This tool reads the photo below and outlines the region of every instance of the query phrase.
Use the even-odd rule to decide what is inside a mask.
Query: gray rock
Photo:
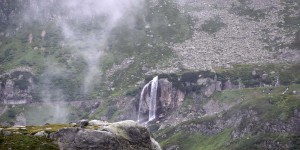
[[[98,126],[104,123],[104,121],[96,120],[92,120],[88,122],[88,125],[94,126]]]
[[[20,113],[20,114],[16,116],[16,123],[14,124],[22,126],[26,126],[26,118],[24,114],[25,113]]]
[[[11,131],[3,131],[3,135],[5,136],[9,136],[13,134],[12,133]]]
[[[150,134],[146,127],[142,126],[137,123],[133,121],[124,121],[122,122],[112,123],[108,124],[108,123],[103,124],[103,127],[97,130],[86,129],[78,128],[64,128],[50,135],[50,138],[57,140],[59,145],[60,149],[66,149],[79,150],[83,149],[96,150],[100,149],[117,150],[121,149],[132,150],[162,150],[158,144],[155,140],[150,137]]]
[[[36,132],[38,133],[34,134],[34,136],[43,137],[47,137],[49,135],[44,131],[39,131],[41,132]]]
[[[222,82],[220,81],[216,81],[215,85],[216,83],[216,91],[222,91]]]
[[[215,92],[216,88],[215,84],[212,84],[207,87],[206,88],[204,94],[206,97],[209,97]]]
[[[179,148],[179,146],[177,145],[173,145],[168,147],[167,146],[166,150],[178,150]]]
[[[224,84],[224,89],[227,90],[233,89],[233,85],[234,86],[230,80],[227,80]]]
[[[264,74],[260,77],[264,80],[266,80],[268,78],[268,74]]]
[[[88,125],[89,123],[89,121],[85,119],[81,120],[80,120],[78,124],[80,124],[77,126],[80,126],[82,128]]]

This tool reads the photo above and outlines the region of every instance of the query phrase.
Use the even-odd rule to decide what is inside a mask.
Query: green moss
[[[39,150],[57,150],[59,149],[58,145],[53,144],[53,140],[48,139],[43,137],[38,137],[23,135],[19,135],[15,134],[11,136],[6,136],[0,135],[0,149],[15,149],[30,150],[34,150],[32,149]]]
[[[288,142],[291,137],[287,134],[281,133],[283,134],[273,133],[271,134],[263,134],[252,136],[247,136],[230,143],[229,145],[224,148],[227,149],[262,149],[262,147],[266,147],[265,146],[264,142],[271,141],[278,143],[279,143],[282,145],[289,144]]]
[[[300,77],[299,69],[300,63],[295,63],[297,64],[274,64],[252,65],[234,65],[234,69],[215,68],[217,75],[219,81],[225,82],[229,79],[235,84],[241,82],[247,87],[257,87],[262,85],[263,84],[271,85],[275,85],[278,76],[281,83],[279,84],[287,85],[295,83],[298,84]],[[262,79],[262,74],[266,74],[268,75],[266,79]],[[253,75],[252,73],[255,69],[256,75]]]
[[[216,135],[210,136],[198,134],[190,134],[182,132],[178,132],[173,135],[169,138],[168,139],[161,142],[160,143],[162,147],[162,148],[166,148],[169,146],[173,145],[177,145],[181,148],[179,149],[198,150],[208,150],[206,149],[213,150],[222,149],[230,140],[230,134],[232,130],[230,129],[228,129]]]
[[[205,23],[201,25],[201,30],[210,34],[213,34],[221,30],[223,28],[228,26],[226,24],[222,22],[221,18],[218,16],[215,17],[210,19],[211,20],[207,20],[204,22]]]
[[[61,129],[67,127],[71,127],[70,125],[66,124],[45,124],[47,125],[39,126],[26,126],[26,127],[28,134],[33,135],[38,132],[42,131],[46,131],[48,134],[51,133],[56,132]]]

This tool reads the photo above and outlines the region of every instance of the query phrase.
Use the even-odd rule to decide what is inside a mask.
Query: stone
[[[75,123],[70,123],[68,124],[72,127],[76,127],[78,125]]]
[[[43,137],[47,137],[49,135],[44,131],[39,131],[41,132],[36,132],[38,133],[34,134],[34,136]]]
[[[261,80],[266,80],[268,78],[268,74],[263,74],[261,78],[263,79]]]
[[[112,149],[119,150],[117,149],[136,150],[161,150],[159,144],[151,137],[149,132],[147,128],[133,121],[127,121],[129,120],[115,123],[107,123],[102,125],[104,126],[97,130],[77,128],[64,128],[50,135],[50,138],[57,140],[59,145],[60,149],[70,149],[74,150],[89,149]]]
[[[216,89],[216,91],[222,91],[222,82],[220,81],[216,81],[215,85]]]
[[[103,121],[97,120],[92,120],[88,122],[88,125],[93,126],[98,126],[104,123]]]
[[[5,136],[9,136],[13,134],[12,133],[11,131],[3,131],[3,135]]]
[[[88,125],[89,123],[89,121],[85,119],[81,120],[80,120],[78,124],[80,124],[77,126],[80,126],[82,128]]]
[[[98,108],[100,106],[100,102],[96,102],[92,107],[94,109]]]
[[[174,103],[172,103],[172,83],[170,82],[166,79],[160,79],[159,82],[161,92],[159,93],[161,93],[161,97],[159,98],[163,108],[172,108],[174,107]]]
[[[201,85],[199,86],[203,85],[203,86],[207,85],[208,81],[208,79],[206,78],[200,78],[199,80],[198,78],[197,85]]]
[[[207,87],[206,88],[204,94],[206,97],[210,97],[215,91],[216,87],[215,84],[212,84]]]
[[[19,132],[14,132],[13,134],[19,135],[23,134]]]
[[[231,81],[229,80],[227,80],[224,84],[224,89],[227,90],[233,89],[233,85]]]
[[[46,128],[45,131],[51,131],[53,129],[51,128]]]
[[[18,125],[22,126],[26,126],[26,118],[24,113],[20,113],[20,114],[16,116],[16,120],[15,124]]]
[[[255,69],[252,71],[252,76],[256,76],[257,73]]]

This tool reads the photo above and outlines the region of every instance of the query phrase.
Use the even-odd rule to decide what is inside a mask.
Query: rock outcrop
[[[133,121],[122,121],[124,122],[110,123],[103,122],[102,124],[98,124],[94,126],[88,126],[85,128],[64,128],[50,135],[51,138],[57,140],[59,145],[60,149],[66,150],[70,149],[74,150],[85,149],[94,150],[98,149],[113,150],[118,150],[122,149],[131,150],[160,150],[161,148],[155,140],[151,138],[150,134],[147,128]]]
[[[12,70],[2,75],[0,75],[0,103],[7,104],[23,104],[31,102],[33,99],[32,93],[33,83],[33,73],[27,68],[17,68],[19,69]]]

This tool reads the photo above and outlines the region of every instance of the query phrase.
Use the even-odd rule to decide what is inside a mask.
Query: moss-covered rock
[[[160,150],[160,146],[152,139],[149,132],[146,127],[142,126],[137,123],[133,121],[122,121],[124,122],[110,123],[104,123],[94,127],[94,129],[70,128],[64,128],[50,135],[52,139],[58,140],[59,147],[62,149],[96,149],[119,149],[138,150],[136,149],[145,150]]]

